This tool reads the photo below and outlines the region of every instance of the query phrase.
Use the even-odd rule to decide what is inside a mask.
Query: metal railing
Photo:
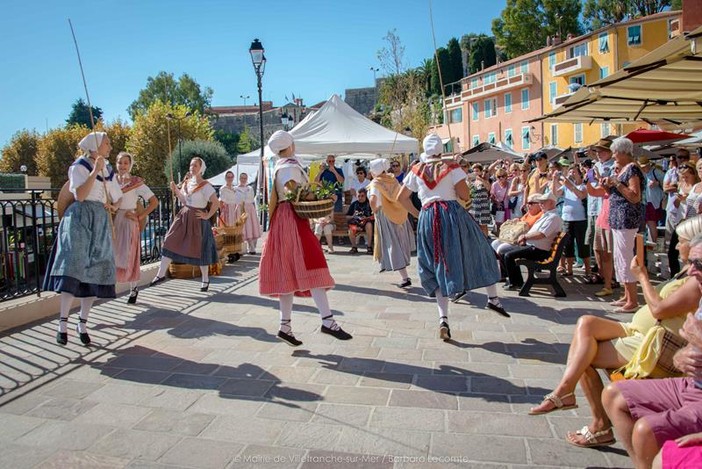
[[[56,205],[59,189],[49,190],[13,190],[0,193],[0,302],[12,299],[35,294],[39,296],[49,257],[59,223]],[[151,213],[141,236],[141,265],[148,264],[160,260],[163,239],[173,219],[174,214],[172,197],[168,188],[164,187],[151,188],[159,201],[159,206]]]

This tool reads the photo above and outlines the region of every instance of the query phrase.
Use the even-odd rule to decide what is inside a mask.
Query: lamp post
[[[292,125],[293,121],[292,117],[287,114],[288,113],[283,113],[281,116],[281,122],[283,126],[283,130],[288,131],[291,125]]]
[[[249,50],[257,80],[258,94],[260,134],[260,164],[257,184],[258,186],[259,200],[263,206],[267,203],[267,195],[264,186],[264,146],[263,123],[262,98],[262,78],[264,74],[266,61],[264,53],[264,49],[259,39],[254,39]],[[264,231],[266,230],[267,220],[267,214],[265,210],[261,210],[260,218]]]
[[[374,77],[374,85],[375,87],[376,79],[376,73],[381,69],[374,67],[371,66],[370,69],[373,73]]]
[[[187,111],[183,117],[178,117],[171,113],[166,114],[167,119],[172,120],[176,120],[178,124],[178,160],[177,164],[178,172],[178,185],[181,181],[181,166],[182,150],[181,127],[181,122],[192,115],[192,111]]]
[[[249,95],[243,96],[245,95],[240,95],[240,98],[243,99],[244,105],[244,109],[246,106],[246,100],[250,98],[250,96]]]

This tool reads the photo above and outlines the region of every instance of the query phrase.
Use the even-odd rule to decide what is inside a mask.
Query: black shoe
[[[349,252],[353,254],[359,253],[358,252],[358,248],[356,247],[352,247]]]
[[[366,251],[368,255],[369,254],[373,254],[373,249],[372,247],[368,247]]]
[[[87,332],[82,333],[79,331],[79,327],[77,325],[76,330],[79,336],[79,338],[82,344],[87,346],[91,344],[91,340],[90,337]],[[86,321],[80,320],[81,324],[82,323],[88,322]]]
[[[522,286],[507,284],[505,284],[503,288],[504,290],[509,291],[517,291],[521,290]]]
[[[257,253],[254,251],[249,251],[248,254],[250,255],[254,255]]]
[[[442,321],[440,324],[439,332],[439,336],[443,341],[447,341],[451,339],[451,335],[449,326],[447,322]]]
[[[450,299],[451,302],[456,303],[461,299],[467,294],[467,292],[463,291],[452,296]]]
[[[138,289],[136,288],[135,288],[131,290],[131,291],[127,301],[128,304],[135,304],[137,300],[138,293]]]
[[[201,292],[207,292],[209,287],[210,282],[208,281],[206,282],[202,282],[200,289]]]
[[[67,333],[65,332],[57,332],[56,337],[56,342],[61,345],[66,345],[68,341],[67,338]]]
[[[411,286],[412,285],[411,280],[410,278],[406,278],[402,283],[397,286],[400,288],[406,288]]]
[[[277,337],[288,344],[289,345],[295,347],[299,346],[303,344],[303,342],[295,338],[294,335],[285,333],[285,332],[279,330],[277,334]]]
[[[508,313],[507,313],[503,306],[499,303],[495,304],[490,301],[488,301],[486,307],[505,317],[509,318],[512,316]]]
[[[332,329],[323,325],[321,327],[321,332],[327,334],[331,335],[339,340],[348,340],[352,339],[352,336],[339,327],[336,329]]]
[[[154,286],[164,281],[166,279],[165,275],[164,277],[160,277],[156,276],[150,283],[150,286]]]

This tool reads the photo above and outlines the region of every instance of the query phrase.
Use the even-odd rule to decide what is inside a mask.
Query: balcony
[[[491,95],[505,92],[512,89],[532,85],[532,73],[513,75],[512,77],[502,76],[492,83],[486,84],[479,84],[478,86],[471,89],[466,89],[461,92],[461,97],[463,101],[474,100],[474,99]]]
[[[567,93],[555,97],[552,104],[554,109],[562,105],[568,98],[574,94],[575,93]]]
[[[561,62],[554,64],[552,72],[554,77],[561,77],[571,75],[589,70],[592,68],[592,56],[579,56],[577,57],[571,58]]]

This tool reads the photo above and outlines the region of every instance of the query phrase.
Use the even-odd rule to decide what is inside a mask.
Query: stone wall
[[[364,115],[368,116],[375,107],[378,97],[378,89],[375,87],[368,87],[364,88],[345,89],[345,102],[355,110]]]

